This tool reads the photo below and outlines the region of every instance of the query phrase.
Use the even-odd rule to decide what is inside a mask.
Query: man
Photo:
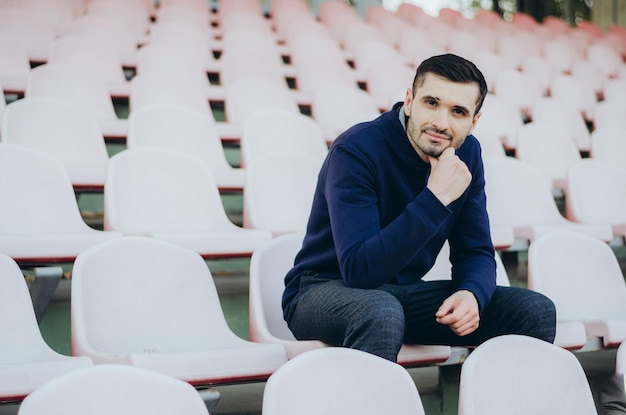
[[[470,135],[480,116],[480,109],[487,91],[484,78],[474,64],[458,56],[447,54],[426,59],[418,68],[412,87],[407,90],[405,100],[373,121],[354,125],[335,140],[321,169],[303,245],[285,279],[286,288],[283,297],[284,318],[297,339],[317,339],[329,344],[359,349],[395,362],[402,343],[476,346],[491,337],[510,333],[530,335],[550,342],[554,340],[556,320],[554,304],[542,295],[522,288],[496,287],[495,263],[487,213],[482,160],[478,140]],[[431,268],[446,239],[450,245],[452,280],[425,282],[420,279]]]

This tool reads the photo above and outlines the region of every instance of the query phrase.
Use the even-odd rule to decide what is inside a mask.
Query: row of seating
[[[35,320],[26,283],[17,264],[8,256],[0,255],[2,269],[4,318],[0,319],[10,340],[4,343],[0,387],[3,400],[20,399],[64,373],[93,365],[122,364],[155,371],[200,387],[242,381],[249,382],[269,380],[267,387],[271,390],[271,377],[290,361],[301,361],[315,349],[329,349],[326,345],[316,342],[294,340],[279,312],[282,276],[301,243],[302,235],[287,235],[275,239],[253,253],[250,272],[250,341],[240,338],[231,331],[224,318],[210,271],[199,254],[188,249],[147,237],[125,237],[98,244],[79,254],[74,264],[71,291],[71,358],[53,352],[44,341]],[[626,337],[625,325],[626,285],[615,255],[607,244],[579,233],[554,231],[539,238],[531,244],[529,251],[529,287],[547,295],[555,302],[558,317],[556,349],[588,350],[588,338],[600,339],[599,349],[620,347]],[[451,361],[452,349],[446,346],[403,346],[398,362],[405,367],[463,362],[464,366],[483,353],[491,363],[480,362],[479,368],[528,364],[525,360],[511,359],[510,353],[525,350],[512,348],[510,342],[508,351],[501,356],[496,351],[484,352],[466,350],[462,356]],[[444,249],[428,279],[449,278],[449,263]],[[467,385],[469,402],[480,395],[480,386]],[[546,377],[542,364],[533,367]],[[506,275],[499,275],[500,284],[507,284]],[[544,361],[542,351],[533,362]]]
[[[507,335],[490,340],[477,348],[463,364],[460,381],[458,413],[464,415],[501,413],[508,410],[524,413],[577,414],[597,414],[591,391],[579,362],[572,354],[539,340],[515,335]],[[422,415],[426,413],[417,388],[409,373],[399,366],[367,353],[343,348],[328,348],[305,353],[284,364],[271,375],[263,392],[262,413],[268,415],[307,414],[379,414],[393,407],[394,413],[401,415]],[[33,415],[41,413],[78,415],[88,411],[95,414],[106,414],[112,411],[139,414],[167,414],[178,411],[194,415],[210,414],[195,390],[186,383],[155,372],[121,365],[98,365],[69,373],[45,384],[28,396],[19,408],[18,415]],[[626,352],[626,347],[622,347],[618,353],[622,357]]]

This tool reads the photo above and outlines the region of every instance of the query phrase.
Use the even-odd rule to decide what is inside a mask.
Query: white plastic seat
[[[517,137],[519,130],[523,124],[523,118],[517,106],[508,100],[497,95],[487,93],[481,109],[482,114],[476,126],[474,134],[480,141],[482,134],[492,135],[498,138],[505,149],[514,150],[517,145]]]
[[[33,305],[23,273],[15,261],[6,255],[0,253],[0,281],[2,288],[0,292],[0,328],[3,334],[3,340],[0,344],[0,398],[3,402],[20,400],[38,388],[51,380],[68,372],[92,365],[91,359],[84,357],[72,357],[63,355],[53,350],[46,342],[42,336],[35,315]]]
[[[155,371],[198,385],[265,379],[288,359],[283,345],[253,343],[238,337],[230,328],[225,319],[211,273],[202,257],[195,252],[166,242],[144,237],[125,237],[111,243],[105,243],[86,251],[77,258],[73,269],[71,313],[72,354],[82,356],[90,356],[96,364],[109,363],[127,364]]]
[[[193,415],[209,415],[207,407],[196,390],[187,383],[159,373],[129,366],[108,364],[110,365],[99,365],[75,371],[59,377],[42,386],[29,395],[21,404],[18,410],[18,415],[34,415],[44,413],[51,415],[77,415],[86,413],[104,415],[113,412],[121,414],[152,415],[178,413]]]
[[[212,117],[204,113],[172,104],[158,103],[145,106],[132,112],[129,117],[129,130],[127,140],[127,148],[131,149],[143,147],[157,147],[171,150],[188,156],[197,159],[209,168],[220,190],[242,190],[244,183],[244,170],[232,167],[227,161],[222,143],[218,134],[215,123]]]
[[[247,117],[243,129],[241,140],[241,166],[246,166],[260,156],[275,153],[300,154],[320,161],[324,160],[328,150],[322,131],[313,119],[303,114],[277,109],[269,109],[258,111]]]
[[[128,98],[130,91],[130,85],[125,76],[123,69],[122,63],[117,54],[113,49],[89,36],[73,34],[75,35],[66,35],[55,39],[51,46],[48,62],[71,66],[81,71],[85,71],[92,74],[102,81],[113,98]]]
[[[277,83],[262,79],[247,78],[238,80],[226,86],[226,96],[224,105],[226,122],[241,132],[240,135],[248,118],[259,111],[270,110],[278,110],[287,111],[295,114],[300,115],[299,107],[294,94],[289,89],[286,84],[281,85]]]
[[[22,8],[8,8],[4,9],[0,9],[0,34],[7,35],[12,39],[12,43],[16,46],[20,46],[25,51],[29,61],[41,63],[47,61],[48,57],[49,47],[55,36],[54,29],[50,23],[40,16],[33,12]],[[8,50],[3,47],[3,51]]]
[[[451,273],[452,265],[449,260],[450,250],[448,242],[445,242],[437,257],[433,266],[423,278],[424,281],[443,280],[451,280]],[[500,286],[511,286],[506,269],[499,255],[496,253],[494,257],[496,264],[496,284]]]
[[[97,121],[105,138],[125,139],[127,132],[127,120],[119,118],[116,113],[109,93],[103,81],[85,71],[67,65],[47,63],[32,69],[29,74],[25,93],[25,97],[45,97],[63,100],[80,107],[91,114]]]
[[[250,340],[262,343],[276,343],[283,344],[286,348],[289,359],[308,351],[329,346],[320,341],[314,340],[296,340],[287,325],[283,317],[281,302],[282,295],[284,288],[284,277],[293,265],[295,257],[301,247],[304,235],[300,233],[281,235],[255,251],[252,255],[250,264],[249,313]],[[404,344],[398,356],[398,362],[404,366],[417,366],[446,361],[452,355],[450,346],[428,345],[412,345]]]
[[[614,252],[608,244],[586,235],[569,231],[553,231],[537,239],[530,245],[528,255],[528,287],[549,297],[556,306],[558,320],[579,321],[584,324],[587,336],[601,337],[605,347],[616,347],[626,339],[626,286],[622,272]]]
[[[530,55],[522,57],[520,65],[522,73],[530,77],[536,81],[540,87],[543,96],[550,92],[550,87],[552,80],[560,73],[555,65],[555,64],[545,57],[538,55]]]
[[[528,117],[531,111],[531,107],[542,95],[542,91],[539,83],[529,75],[512,69],[500,71],[495,77],[494,82],[495,92],[496,96],[507,100],[516,106],[521,116]]]
[[[566,199],[566,211],[569,218],[576,222],[591,224],[607,224],[611,226],[614,238],[624,240],[626,236],[626,168],[617,164],[608,161],[592,159],[584,159],[570,168],[567,178],[567,185],[568,191]]]
[[[575,142],[567,132],[552,125],[535,122],[531,122],[522,126],[518,132],[516,158],[523,162],[539,168],[550,186],[554,194],[562,194],[566,188],[566,179],[569,168],[582,159],[581,155]]]
[[[83,15],[74,19],[72,23],[72,33],[82,36],[87,36],[99,43],[104,44],[109,48],[113,50],[123,67],[134,68],[137,63],[137,53],[138,49],[137,40],[132,28],[125,25],[123,21],[107,15],[100,15],[91,13]]]
[[[99,231],[88,226],[81,217],[73,187],[61,162],[49,155],[20,145],[0,143],[0,192],[3,196],[3,202],[0,206],[0,252],[10,256],[19,262],[64,262],[73,260],[80,252],[98,243],[120,237],[121,233]]]
[[[149,236],[188,248],[206,257],[234,257],[249,256],[256,249],[271,239],[271,232],[263,230],[244,229],[232,223],[226,215],[217,186],[208,168],[197,160],[169,150],[145,147],[125,150],[111,157],[105,183],[104,204],[104,228],[117,231],[127,235]]]
[[[188,23],[169,21],[171,22],[157,22],[151,26],[148,45],[154,42],[171,42],[182,47],[187,47],[194,52],[197,58],[201,60],[205,70],[216,68],[216,61],[213,55],[212,51],[215,46],[211,27],[207,24],[206,26],[199,26]]]
[[[590,154],[593,159],[608,161],[613,162],[626,170],[626,135],[623,129],[614,124],[614,126],[600,127],[595,130],[591,133],[591,149]],[[626,119],[621,119],[622,123],[626,123]]]
[[[324,133],[325,138],[327,143],[331,143],[341,133],[356,123],[371,120],[379,116],[380,112],[376,103],[371,95],[355,86],[337,85],[332,85],[318,89],[314,94],[311,107],[312,117],[318,124]]]
[[[1,134],[3,142],[18,144],[49,154],[59,160],[66,170],[70,180],[75,189],[103,189],[109,157],[101,131],[95,119],[79,107],[60,100],[45,98],[24,98],[13,102],[7,106]]]
[[[493,158],[484,160],[487,201],[487,208],[492,226],[508,226],[513,228],[516,240],[531,242],[543,234],[552,230],[567,229],[587,234],[607,242],[612,239],[612,233],[609,225],[598,225],[584,224],[568,221],[559,211],[549,185],[539,169],[516,159],[509,157],[503,158]]]
[[[471,353],[461,367],[458,415],[492,415],[510,413],[566,415],[584,415],[597,414],[591,390],[581,364],[572,353],[547,342],[526,336],[514,335],[507,335],[490,339],[479,346]]]
[[[594,118],[594,131],[607,127],[616,127],[622,129],[626,126],[626,106],[618,101],[601,101],[596,104]],[[593,140],[592,145],[593,147]]]
[[[270,231],[274,237],[285,233],[304,232],[308,221],[319,171],[321,166],[320,160],[303,155],[297,154],[274,153],[254,158],[253,162],[246,165],[245,171],[246,175],[243,193],[243,227],[253,229],[264,229]]]
[[[559,101],[573,106],[579,111],[586,121],[593,121],[593,117],[595,112],[596,98],[596,94],[592,87],[586,84],[580,79],[571,75],[558,75],[552,79],[550,86],[551,96]]]
[[[568,132],[574,139],[580,152],[588,152],[590,149],[590,133],[583,116],[575,106],[563,101],[550,97],[545,97],[535,101],[531,107],[531,118],[533,122],[553,125],[558,128]]]
[[[388,63],[383,61],[378,61],[369,67],[368,71],[365,75],[367,86],[367,90],[372,96],[381,110],[388,110],[396,103],[404,100],[406,94],[406,90],[411,87],[415,73],[415,70],[406,65],[396,64],[388,65]]]
[[[293,359],[277,370],[268,380],[264,391],[262,411],[266,415],[285,415],[297,413],[303,415],[321,414],[334,415],[358,414],[365,415],[377,415],[392,410],[395,415],[425,415],[419,394],[414,382],[408,372],[400,366],[376,356],[358,350],[343,348],[327,348],[307,352]]]
[[[0,83],[5,93],[16,93],[20,94],[24,93],[29,72],[31,70],[28,56],[24,47],[14,40],[12,35],[0,32]],[[2,12],[0,9],[0,16]]]

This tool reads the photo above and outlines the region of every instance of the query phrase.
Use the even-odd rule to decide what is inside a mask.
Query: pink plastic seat
[[[284,288],[284,277],[292,266],[294,259],[302,244],[303,234],[297,233],[279,236],[253,253],[250,265],[250,286],[249,290],[250,302],[250,339],[255,342],[266,343],[278,343],[285,345],[289,359],[308,351],[328,346],[318,340],[296,340],[283,318],[281,303],[281,299]],[[401,365],[409,367],[444,362],[451,356],[451,347],[445,346],[403,345],[398,356],[398,361]]]
[[[586,235],[569,231],[554,231],[537,239],[530,245],[528,256],[528,287],[547,296],[555,303],[558,320],[583,322],[587,336],[600,337],[605,347],[615,347],[626,339],[626,286],[622,272],[614,252],[608,244]]]
[[[491,415],[506,413],[569,415],[584,415],[597,414],[591,390],[581,364],[572,353],[557,346],[531,337],[515,335],[507,335],[490,339],[474,350],[462,365],[460,382],[458,415]]]
[[[89,227],[81,217],[73,187],[66,171],[61,162],[49,155],[21,145],[0,143],[0,189],[4,201],[0,206],[0,252],[10,256],[19,262],[39,263],[72,261],[79,253],[95,244],[120,237],[121,233],[101,231]]]
[[[120,414],[153,415],[177,413],[183,413],[191,415],[209,415],[207,407],[196,390],[188,383],[151,371],[123,365],[99,365],[78,370],[59,377],[37,389],[22,402],[18,411],[18,415],[35,415],[44,412],[50,415],[77,415],[87,413],[94,415],[104,415],[113,412]]]
[[[487,208],[492,226],[512,226],[516,240],[531,242],[543,234],[553,230],[566,229],[587,234],[600,240],[608,242],[613,238],[610,226],[577,223],[567,220],[559,211],[549,185],[539,169],[516,159],[509,157],[503,158],[493,158],[484,160],[487,201]]]
[[[326,348],[301,354],[278,369],[268,380],[264,391],[262,412],[266,415],[285,415],[297,413],[303,415],[323,414],[334,415],[357,414],[366,415],[377,415],[393,409],[395,415],[424,415],[425,413],[418,391],[412,378],[402,367],[376,356],[357,350],[342,348]]]
[[[166,242],[144,237],[124,237],[113,243],[102,244],[85,252],[76,259],[73,270],[71,315],[73,355],[90,356],[97,364],[108,363],[126,364],[152,370],[197,385],[205,385],[238,381],[252,381],[265,379],[288,359],[283,345],[253,343],[238,337],[229,327],[224,316],[210,270],[201,256],[195,252]]]
[[[0,344],[0,400],[4,402],[23,399],[27,395],[53,379],[68,372],[92,365],[91,359],[84,357],[72,357],[63,355],[51,349],[42,336],[36,319],[32,301],[24,275],[15,261],[7,255],[0,254],[0,282],[2,286],[0,293],[0,328],[3,334],[3,340]]]
[[[102,190],[109,158],[101,131],[95,119],[89,113],[84,111],[79,107],[60,100],[45,98],[25,98],[12,102],[6,109],[5,121],[2,128],[2,141],[22,145],[48,154],[59,160],[66,170],[70,180],[75,189],[91,189]]]
[[[113,156],[110,161],[105,184],[104,217],[104,227],[128,235],[149,236],[193,250],[205,257],[246,257],[271,239],[271,232],[263,230],[243,229],[230,221],[225,212],[217,185],[207,166],[197,160],[169,150],[145,147],[128,149]]]
[[[566,209],[568,217],[573,221],[588,224],[609,224],[612,229],[613,237],[623,241],[626,236],[626,185],[626,167],[609,161],[591,158],[583,160],[570,168],[567,178],[567,185],[568,191],[566,201]]]

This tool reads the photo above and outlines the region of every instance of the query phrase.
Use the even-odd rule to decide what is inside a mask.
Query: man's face
[[[461,83],[453,82],[428,72],[425,77],[423,84],[418,87],[414,97],[410,88],[407,91],[404,103],[405,113],[408,117],[407,126],[407,134],[412,145],[420,157],[428,163],[428,156],[438,158],[446,147],[459,148],[475,126],[480,114],[474,114],[479,94],[479,88],[477,83]]]

